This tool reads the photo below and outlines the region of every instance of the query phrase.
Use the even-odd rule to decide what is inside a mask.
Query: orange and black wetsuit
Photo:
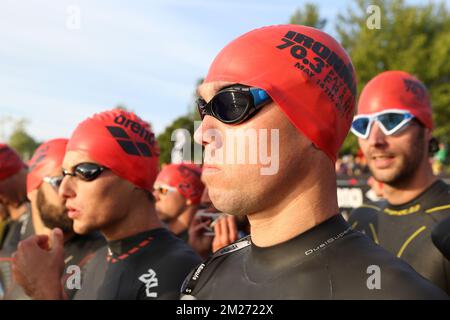
[[[91,300],[127,300],[178,299],[181,286],[185,277],[201,260],[186,243],[164,228],[151,230],[120,240],[110,241],[105,249],[99,251],[86,266],[81,289],[76,294],[74,299]]]

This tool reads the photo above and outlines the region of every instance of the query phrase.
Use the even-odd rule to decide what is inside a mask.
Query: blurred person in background
[[[366,196],[370,201],[375,202],[379,201],[383,199],[383,183],[379,181],[378,181],[372,176],[370,176],[367,180],[367,185],[371,188],[366,192]]]
[[[357,209],[351,214],[349,222],[355,229],[363,232],[377,243],[408,263],[420,274],[450,294],[450,264],[432,243],[431,234],[433,227],[440,221],[450,216],[450,186],[433,174],[429,157],[435,150],[432,134],[433,127],[431,103],[427,89],[418,79],[403,71],[387,71],[378,75],[368,82],[361,93],[358,105],[358,114],[353,120],[352,131],[358,138],[359,144],[364,153],[373,177],[383,185],[383,196],[386,201],[365,205]]]
[[[188,242],[188,229],[195,214],[198,209],[204,188],[204,185],[201,180],[201,168],[193,164],[186,164],[168,164],[164,166],[158,175],[154,184],[154,190],[153,194],[156,201],[156,210],[159,218],[167,225],[168,229],[183,241]]]
[[[6,206],[4,206],[1,202],[0,205],[0,249],[1,247],[1,239],[3,239],[3,235],[9,218],[9,213]]]
[[[201,198],[201,203],[199,207],[199,211],[195,215],[189,228],[189,244],[204,260],[212,254],[238,240],[250,234],[250,227],[246,216],[238,216],[222,213],[217,210],[209,197],[208,190],[206,187]]]
[[[6,209],[9,214],[8,222],[4,225],[3,237],[0,241],[0,256],[8,256],[16,250],[18,242],[34,233],[31,217],[30,206],[27,198],[26,187],[26,182],[28,170],[26,164],[22,161],[17,153],[10,147],[4,144],[0,144],[0,202]]]

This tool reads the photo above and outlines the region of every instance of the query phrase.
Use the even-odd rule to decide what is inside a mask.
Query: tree
[[[350,8],[345,14],[339,14],[337,20],[336,27],[341,43],[349,53],[355,67],[358,80],[358,92],[362,89],[367,82],[378,74],[386,70],[401,70],[411,73],[423,82],[429,90],[433,106],[433,114],[436,128],[434,133],[440,140],[447,141],[450,134],[450,59],[450,15],[444,3],[430,3],[423,5],[406,5],[403,0],[355,0],[355,9]],[[367,13],[370,5],[377,5],[380,13],[380,29],[369,28],[368,19],[373,18],[373,13]],[[352,137],[347,139],[344,145],[347,150],[353,150],[356,139]]]
[[[166,128],[164,132],[157,136],[157,140],[159,145],[160,151],[160,164],[169,163],[171,162],[171,154],[174,146],[174,142],[172,140],[172,135],[175,130],[180,129],[186,129],[189,131],[191,139],[191,151],[193,151],[193,147],[195,142],[193,141],[194,131],[194,122],[201,120],[197,109],[197,105],[196,100],[199,98],[196,90],[194,90],[192,97],[191,102],[188,106],[188,113],[174,120],[174,122]],[[205,80],[201,78],[196,81],[195,89]]]
[[[27,121],[23,119],[18,121],[17,121],[15,125],[12,133],[9,140],[9,145],[18,152],[18,153],[25,161],[30,159],[34,152],[36,150],[40,143],[36,142],[34,138],[33,138],[26,132],[25,128]]]
[[[185,115],[178,118],[174,120],[174,122],[165,129],[164,132],[157,136],[157,139],[160,150],[160,154],[159,158],[160,164],[171,163],[171,156],[172,150],[174,146],[174,142],[172,140],[172,135],[175,130],[180,129],[186,129],[189,131],[191,139],[191,151],[194,143],[193,141],[194,129],[194,121],[193,117],[189,115]]]
[[[125,104],[120,103],[118,104],[113,108],[115,109],[119,109],[124,111],[133,112],[135,111],[129,109]]]
[[[290,24],[295,24],[304,25],[312,27],[319,29],[323,29],[328,20],[320,18],[319,11],[318,7],[314,4],[310,3],[306,3],[303,10],[297,9],[290,19]]]

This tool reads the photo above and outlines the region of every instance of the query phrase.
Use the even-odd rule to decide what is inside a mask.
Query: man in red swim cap
[[[107,248],[100,250],[89,262],[83,274],[83,283],[73,299],[164,299],[177,297],[182,281],[186,275],[200,260],[195,253],[182,241],[163,228],[156,214],[155,203],[152,193],[158,167],[158,149],[154,136],[147,123],[131,112],[117,109],[96,114],[79,124],[69,140],[62,167],[63,179],[59,188],[59,193],[66,202],[69,217],[74,220],[73,227],[75,232],[82,234],[97,230],[101,231],[108,242]],[[52,232],[52,249],[41,248],[42,238],[34,237],[21,242],[13,267],[14,277],[28,290],[33,298],[61,299],[61,286],[60,281],[62,269],[62,234],[58,228]],[[32,259],[40,260],[41,271],[34,269],[33,274],[44,274],[44,276],[32,276],[29,269]]]
[[[432,243],[431,232],[434,226],[439,222],[450,216],[450,186],[443,181],[434,176],[429,159],[429,155],[433,148],[432,132],[433,126],[431,104],[427,89],[418,79],[403,71],[386,71],[373,78],[363,89],[358,105],[358,113],[353,122],[352,131],[357,137],[362,150],[367,158],[369,167],[375,179],[383,183],[383,194],[386,201],[364,206],[355,210],[350,217],[350,222],[356,230],[364,232],[377,243],[408,263],[423,276],[450,294],[450,263]]]
[[[27,177],[27,196],[30,201],[32,212],[32,223],[36,234],[50,236],[51,230],[55,228],[59,228],[63,231],[64,239],[64,252],[65,270],[69,270],[75,266],[80,267],[88,261],[90,256],[99,248],[105,245],[105,241],[101,235],[97,233],[91,233],[83,236],[75,234],[72,227],[73,222],[67,215],[67,210],[65,207],[65,201],[58,194],[59,186],[63,178],[62,173],[62,164],[65,153],[68,139],[53,139],[40,145],[29,162],[29,171]],[[6,299],[23,299],[27,298],[22,290],[18,286],[13,283],[9,288],[5,295]],[[77,289],[64,280],[64,291],[67,297],[71,297],[76,293]],[[67,271],[63,274],[67,277]],[[53,244],[48,243],[49,247]]]
[[[16,152],[9,146],[4,144],[0,144],[0,201],[5,207],[9,213],[9,220],[5,228],[3,239],[0,239],[0,255],[9,256],[16,248],[19,241],[34,233],[33,227],[31,221],[31,216],[29,204],[27,198],[26,189],[27,167]]]
[[[198,207],[204,189],[204,185],[201,180],[201,168],[193,164],[184,163],[180,164],[169,164],[164,166],[156,179],[154,186],[154,194],[156,201],[156,209],[159,217],[175,235],[186,242],[188,241],[188,229],[191,222]]]
[[[422,278],[411,268],[361,234],[353,231],[339,214],[334,161],[352,122],[356,93],[355,73],[350,59],[340,44],[327,34],[317,29],[296,25],[278,25],[253,30],[232,41],[215,58],[203,83],[199,88],[199,110],[203,120],[195,135],[196,141],[205,146],[205,164],[203,168],[203,178],[213,203],[218,210],[237,215],[247,215],[251,226],[251,235],[221,250],[191,273],[183,287],[184,298],[215,299],[333,299],[446,298],[444,293]],[[214,156],[230,145],[240,152],[249,150],[252,146],[249,138],[243,150],[229,142],[227,133],[234,129],[262,132],[257,138],[264,139],[264,131],[279,130],[279,150],[274,144],[270,157],[278,157],[279,169],[275,174],[261,174],[261,164],[221,162]],[[381,283],[369,279],[372,272],[380,273]]]

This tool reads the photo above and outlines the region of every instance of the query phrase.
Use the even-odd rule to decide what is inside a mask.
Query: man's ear
[[[425,127],[425,138],[428,142],[429,141],[432,139],[433,139],[432,130],[428,128]]]
[[[37,201],[37,197],[38,189],[34,189],[34,190],[28,193],[27,194],[27,198],[31,201],[29,202],[35,203]]]
[[[429,155],[432,156],[439,151],[439,142],[437,138],[433,137],[430,137],[432,138],[428,140],[429,142],[428,148],[429,150]]]

